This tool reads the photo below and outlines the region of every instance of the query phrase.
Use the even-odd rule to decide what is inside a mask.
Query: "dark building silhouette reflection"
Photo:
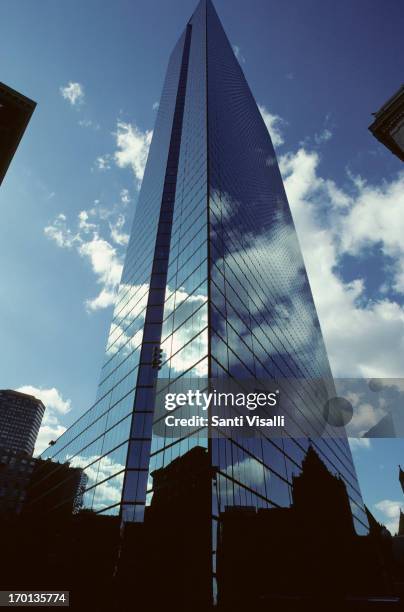
[[[218,569],[219,603],[224,609],[268,609],[275,605],[275,609],[301,609],[305,605],[323,610],[333,604],[347,610],[354,598],[364,606],[370,594],[391,594],[391,544],[386,533],[368,511],[370,530],[369,536],[359,536],[355,533],[349,501],[344,481],[330,473],[313,448],[309,447],[299,475],[293,478],[291,507],[262,509],[235,507],[225,509],[220,518],[220,532],[218,550]]]
[[[394,567],[390,533],[368,512],[369,536],[358,536],[354,529],[349,500],[343,479],[330,473],[312,446],[307,450],[300,473],[293,478],[292,501],[289,507],[260,508],[244,506],[227,507],[219,515],[217,534],[211,539],[212,510],[211,501],[217,473],[211,466],[207,449],[197,446],[166,466],[153,472],[153,496],[144,513],[144,521],[123,523],[119,517],[102,515],[59,504],[60,511],[54,510],[56,497],[37,506],[27,503],[27,511],[20,517],[2,523],[2,588],[71,590],[71,608],[79,610],[187,610],[212,611],[212,583],[217,584],[218,610],[350,610],[391,609],[399,604],[393,593]],[[57,492],[57,482],[48,462],[37,468],[53,474],[52,487]],[[72,470],[70,482],[80,489],[79,470]],[[66,475],[71,468],[64,466],[58,476],[66,482]],[[45,480],[43,472],[38,479],[42,487]],[[217,560],[212,561],[212,550],[217,550]],[[62,487],[60,499],[69,491]],[[20,563],[30,558],[36,562]],[[36,490],[34,500],[41,499]]]
[[[34,516],[43,516],[48,514],[51,508],[53,516],[69,516],[80,511],[82,504],[83,493],[88,479],[84,472],[81,468],[72,468],[68,462],[62,464],[58,464],[49,460],[45,460],[37,458],[35,461],[34,467],[29,484],[27,488],[26,501],[23,510],[24,513]]]
[[[125,610],[125,602],[129,602],[133,585],[133,576],[136,575],[143,586],[136,591],[136,601],[141,609],[204,610],[210,609],[212,596],[211,539],[211,490],[214,473],[206,449],[201,447],[195,447],[187,453],[171,462],[167,467],[152,472],[154,491],[151,505],[146,508],[144,523],[126,523],[124,540],[118,576],[121,609]]]

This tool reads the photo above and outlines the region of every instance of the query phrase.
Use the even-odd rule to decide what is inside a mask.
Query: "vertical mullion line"
[[[207,276],[208,320],[208,387],[210,392],[210,382],[212,374],[211,341],[212,332],[211,319],[211,264],[211,234],[210,229],[211,225],[210,212],[210,163],[209,132],[209,96],[208,73],[208,0],[205,0],[205,72],[206,94],[206,155],[207,167],[206,171],[207,183]],[[211,601],[214,602],[214,581],[216,580],[217,570],[213,574],[213,554],[215,553],[217,558],[217,544],[216,551],[213,551],[213,528],[214,530],[212,510],[213,496],[218,494],[214,489],[214,480],[211,476],[210,493],[210,506],[209,510],[210,516],[210,540],[209,544],[210,550],[211,576]],[[208,424],[207,429],[208,441],[208,453],[209,465],[213,467],[213,456],[210,417],[208,413]]]
[[[154,250],[152,268],[150,278],[148,301],[146,308],[144,327],[147,325],[151,286],[151,281],[153,277],[153,269],[156,258],[157,243],[161,221],[161,215],[163,207],[163,201],[166,193],[167,181],[167,171],[172,160],[171,158],[173,153],[177,156],[176,163],[175,188],[174,192],[172,212],[170,224],[170,237],[168,249],[170,248],[175,202],[182,134],[183,120],[188,77],[189,58],[190,52],[192,27],[188,24],[185,32],[184,43],[182,53],[181,66],[179,72],[176,100],[174,108],[170,139],[167,158],[164,183],[161,198],[159,220],[157,226],[155,247]],[[140,369],[145,365],[140,361],[136,381],[136,384],[127,451],[126,456],[124,476],[122,487],[120,507],[120,514],[122,517],[122,510],[125,503],[124,496],[128,470],[128,465],[131,443],[133,436],[133,427],[136,414],[136,403]],[[142,356],[144,344],[154,344],[160,346],[161,342],[162,322],[164,311],[164,300],[162,306],[160,334],[159,341],[148,342],[143,336],[140,352],[140,360]],[[176,138],[175,131],[178,130],[178,122],[180,125],[180,138],[177,146],[179,151],[175,151],[175,144]],[[166,268],[165,273],[167,286],[167,275],[169,258],[168,254],[166,262]]]
[[[212,330],[211,323],[211,243],[210,245],[211,238],[210,225],[211,227],[210,216],[210,161],[209,138],[209,97],[208,74],[208,3],[206,0],[205,5],[205,72],[206,94],[206,151],[207,169],[206,173],[207,179],[207,279],[208,319],[208,379],[210,379],[212,374],[211,343]],[[208,451],[212,460],[212,454],[210,430],[210,426],[208,423]]]

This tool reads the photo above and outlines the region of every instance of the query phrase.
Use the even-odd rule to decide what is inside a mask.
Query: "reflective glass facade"
[[[305,385],[305,397],[312,396],[313,415],[323,399],[316,391],[313,381],[321,380],[327,388],[333,384],[325,348],[298,241],[271,140],[242,71],[210,1],[202,0],[191,18],[170,59],[107,346],[96,402],[44,455],[83,469],[88,479],[83,506],[100,513],[119,514],[127,521],[141,521],[153,495],[153,472],[164,468],[196,446],[205,448],[211,464],[217,471],[211,486],[212,530],[212,570],[215,575],[216,521],[228,506],[281,507],[290,506],[292,479],[298,473],[310,442],[303,431],[300,439],[209,439],[204,430],[185,438],[153,436],[154,396],[153,386],[156,376],[171,380],[201,377],[249,379],[278,378],[296,381],[295,395],[299,397],[299,385]],[[345,481],[358,533],[365,531],[367,523],[348,444],[345,438],[319,438],[310,441],[327,467]],[[159,345],[163,351],[161,371],[152,368],[153,349]]]

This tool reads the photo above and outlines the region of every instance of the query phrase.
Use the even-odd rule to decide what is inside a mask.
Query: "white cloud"
[[[184,288],[178,288],[175,292],[176,308],[180,306],[184,320],[192,316],[192,326],[184,325],[162,342],[161,347],[163,351],[163,362],[170,357],[170,366],[176,373],[180,373],[193,367],[194,376],[206,376],[206,363],[199,361],[206,356],[208,349],[208,338],[206,330],[198,335],[194,341],[190,342],[194,337],[197,330],[203,330],[207,325],[207,309],[206,304],[207,296],[200,293],[188,294]],[[142,338],[142,329],[138,330],[134,336],[127,335],[126,331],[131,322],[138,317],[144,318],[148,295],[148,284],[143,285],[121,286],[121,292],[131,293],[124,307],[119,313],[115,313],[114,321],[111,326],[108,343],[107,352],[112,355],[119,349],[126,355],[140,345]],[[175,302],[169,299],[166,304],[165,316],[169,316]],[[174,294],[170,285],[167,290],[167,295]],[[205,307],[200,308],[204,303]]]
[[[122,229],[125,224],[125,217],[120,214],[114,223],[110,223],[111,237],[114,242],[119,245],[124,246],[128,244],[129,238],[129,234],[122,232]]]
[[[239,498],[243,488],[237,482],[233,482],[233,477],[236,481],[243,482],[248,482],[250,487],[254,490],[260,493],[264,493],[265,483],[265,476],[270,482],[271,476],[268,470],[265,475],[262,464],[249,456],[239,461],[222,468],[223,472],[228,474],[229,478],[221,476],[218,483],[220,490],[220,494],[237,503]]]
[[[136,125],[119,121],[118,120],[116,136],[116,142],[117,150],[114,155],[115,162],[120,168],[131,167],[137,181],[140,184],[142,180],[152,137],[152,131],[147,130],[143,133]]]
[[[98,295],[85,301],[87,311],[93,311],[108,307],[114,304],[116,297],[116,291],[121,277],[123,253],[121,248],[127,244],[129,237],[124,230],[126,218],[122,211],[130,201],[129,190],[121,189],[119,199],[111,208],[101,207],[98,201],[92,209],[79,211],[77,218],[75,232],[68,225],[66,215],[60,213],[44,230],[45,235],[56,243],[57,247],[75,250],[77,254],[89,263],[94,274],[97,284],[101,286]],[[108,231],[111,241],[104,237]]]
[[[332,133],[328,128],[325,128],[322,132],[318,134],[316,133],[314,136],[314,140],[316,144],[321,144],[331,139],[333,134]]]
[[[318,171],[320,160],[319,153],[300,148],[297,152],[280,157],[280,166],[300,241],[333,372],[339,377],[401,377],[404,358],[404,308],[399,303],[383,295],[377,300],[368,300],[366,294],[366,279],[360,277],[346,283],[337,272],[342,256],[347,252],[360,256],[366,246],[382,241],[385,249],[401,258],[404,248],[399,246],[398,232],[403,233],[404,215],[400,219],[399,210],[404,210],[404,174],[399,174],[392,182],[369,188],[363,181],[355,180],[349,192],[338,187],[335,182],[321,177]],[[399,284],[396,268],[395,287]]]
[[[89,233],[94,231],[97,229],[97,225],[93,223],[88,221],[90,217],[90,216],[93,212],[93,210],[89,211],[84,210],[79,212],[78,217],[78,225],[79,229],[83,231],[85,234],[89,234]]]
[[[96,131],[98,131],[100,129],[100,125],[99,124],[92,121],[92,120],[87,119],[83,119],[78,121],[78,124],[82,127],[95,130]]]
[[[365,382],[365,389],[355,390],[349,389],[349,381],[345,381],[342,391],[342,396],[348,400],[353,408],[353,415],[347,426],[347,434],[352,440],[352,446],[356,448],[370,448],[370,439],[361,437],[366,435],[368,431],[382,421],[386,414],[384,409],[385,403],[385,398],[372,394],[369,398],[368,386]]]
[[[44,232],[47,237],[54,241],[57,245],[62,248],[69,248],[73,246],[77,237],[73,234],[66,224],[66,216],[61,212],[55,219],[51,225],[45,227]]]
[[[369,450],[371,447],[371,442],[369,438],[349,438],[349,445],[352,452],[355,452],[356,450],[360,450],[364,449]]]
[[[39,455],[48,448],[50,442],[55,440],[59,437],[65,432],[67,428],[58,422],[50,424],[42,424],[39,431],[35,447],[34,453],[35,457]]]
[[[102,289],[96,298],[86,300],[86,305],[89,311],[93,311],[113,305],[116,297],[116,290],[119,283],[122,271],[122,263],[114,247],[105,240],[99,237],[95,232],[92,239],[83,243],[78,247],[78,251],[81,256],[89,260],[93,271],[97,279],[97,283],[102,285]]]
[[[108,153],[104,155],[98,156],[95,161],[96,166],[100,171],[108,170],[111,168],[110,161],[111,157]]]
[[[239,46],[237,45],[233,45],[232,47],[235,55],[237,59],[240,63],[245,64],[246,61],[245,58],[241,52],[241,50]]]
[[[353,255],[359,255],[362,249],[379,245],[383,254],[394,259],[395,264],[391,286],[396,292],[404,294],[404,245],[403,241],[404,229],[404,172],[400,172],[394,180],[377,185],[369,185],[359,177],[353,177],[357,191],[355,205],[351,207],[346,216],[340,221],[341,237],[341,249]]]
[[[102,483],[95,488],[94,497],[92,503],[92,508],[94,511],[98,511],[120,502],[122,495],[122,487],[124,475],[122,474],[118,475],[113,478]]]
[[[26,385],[17,389],[17,391],[34,396],[42,401],[46,407],[60,414],[65,414],[69,412],[71,408],[71,400],[64,400],[59,391],[55,388],[46,389],[30,385]]]
[[[42,401],[46,408],[36,443],[34,454],[39,454],[48,447],[50,441],[55,439],[61,435],[66,429],[60,422],[60,417],[66,415],[71,409],[71,400],[63,398],[62,394],[55,388],[43,388],[30,385],[24,385],[16,390],[34,396]]]
[[[268,302],[256,302],[253,306],[255,314],[260,321],[265,320],[265,312],[271,307],[271,322],[262,323],[253,330],[262,343],[263,359],[267,359],[267,353],[274,354],[282,350],[276,339],[283,337],[293,337],[295,351],[302,361],[306,359],[310,368],[315,359],[319,356],[322,345],[315,331],[313,316],[314,312],[304,297],[304,266],[295,232],[284,216],[286,208],[279,195],[279,206],[276,220],[274,219],[270,230],[260,235],[243,231],[242,242],[237,238],[237,224],[234,228],[234,240],[228,230],[228,244],[242,246],[230,246],[233,260],[247,278],[250,274],[250,265],[274,273],[265,275],[266,290],[270,297]],[[236,215],[240,204],[227,193],[221,192],[221,202],[226,218],[231,220],[232,215]],[[229,320],[236,329],[238,324],[229,313]],[[240,339],[239,351],[243,352],[243,344]],[[223,263],[219,261],[217,265],[221,268]],[[260,350],[258,342],[255,350]],[[299,326],[295,325],[298,319]],[[272,338],[272,343],[267,339]]]
[[[125,206],[131,202],[130,194],[128,189],[125,188],[121,190],[120,195],[121,203]]]
[[[84,101],[85,96],[83,87],[80,83],[76,82],[70,82],[65,86],[60,86],[60,92],[64,99],[66,99],[71,105],[76,106],[81,105]]]
[[[193,375],[202,377],[207,375],[205,362],[200,360],[208,354],[208,336],[207,329],[199,334],[192,342],[188,342],[195,336],[196,330],[201,330],[207,327],[208,321],[208,315],[207,306],[198,309],[202,304],[206,303],[207,296],[199,293],[189,295],[184,288],[179,288],[176,292],[176,308],[180,306],[184,319],[193,314],[192,321],[192,325],[184,325],[177,330],[172,337],[169,337],[168,342],[163,342],[161,346],[163,351],[163,360],[168,358],[171,354],[170,364],[172,369],[178,374],[187,370],[193,367]],[[170,307],[166,307],[165,316],[171,311]],[[167,294],[173,292],[169,287]]]
[[[77,455],[71,458],[67,457],[70,462],[71,467],[78,467],[83,469],[87,479],[86,488],[92,487],[98,482],[102,482],[94,488],[90,490],[91,505],[93,510],[100,510],[120,501],[122,489],[124,465],[115,461],[109,456],[105,456],[100,460],[99,455],[87,456]]]
[[[393,501],[388,499],[384,499],[374,505],[375,510],[379,512],[381,517],[380,519],[383,524],[388,528],[392,535],[396,534],[398,530],[400,511],[401,507],[401,503],[397,501]]]
[[[281,131],[281,127],[284,122],[278,115],[270,113],[264,105],[258,105],[260,112],[265,123],[272,140],[274,147],[280,146],[284,143],[284,139]]]
[[[156,111],[159,109],[159,102],[157,101],[153,103],[152,108],[155,112]]]

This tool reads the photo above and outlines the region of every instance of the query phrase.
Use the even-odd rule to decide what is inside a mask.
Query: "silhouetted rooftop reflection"
[[[313,607],[338,603],[340,609],[348,609],[348,598],[355,596],[364,604],[369,593],[392,594],[392,572],[391,537],[373,518],[369,536],[359,536],[355,533],[348,495],[342,479],[330,473],[313,448],[309,446],[300,474],[293,478],[291,508],[230,507],[221,513],[218,552],[218,575],[219,603],[225,610],[242,609],[267,609],[272,604],[283,610],[287,604],[300,611],[306,605]]]
[[[127,611],[136,603],[138,610],[212,611],[212,571],[217,579],[218,610],[229,611],[281,610],[330,609],[338,603],[337,610],[367,610],[369,595],[374,594],[389,598],[389,610],[396,600],[392,596],[395,567],[392,556],[390,535],[367,510],[370,532],[368,536],[358,536],[354,530],[349,500],[343,480],[329,471],[313,448],[309,448],[303,460],[301,472],[293,477],[292,500],[290,507],[229,506],[217,515],[217,530],[211,539],[213,518],[212,493],[219,473],[211,466],[208,449],[197,446],[153,473],[153,495],[150,506],[146,507],[143,523],[122,523],[119,517],[110,517],[83,510],[75,514],[57,511],[26,514],[23,518],[1,522],[2,552],[8,564],[4,567],[3,581],[7,588],[68,589],[72,590],[72,608]],[[21,565],[21,560],[34,551],[36,563]],[[138,586],[134,592],[134,575]]]

